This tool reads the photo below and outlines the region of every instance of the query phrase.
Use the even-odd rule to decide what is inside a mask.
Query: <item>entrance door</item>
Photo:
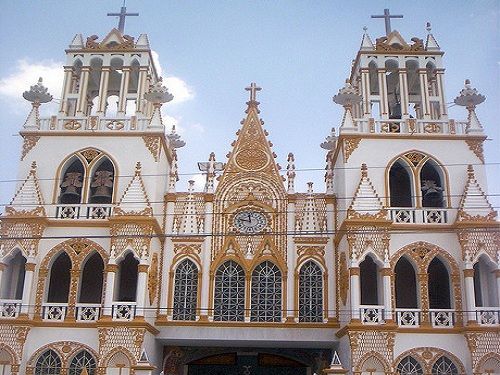
[[[216,355],[193,361],[188,365],[188,375],[307,375],[307,367],[299,362],[289,358],[273,354],[250,352],[241,352],[237,353],[229,353]]]

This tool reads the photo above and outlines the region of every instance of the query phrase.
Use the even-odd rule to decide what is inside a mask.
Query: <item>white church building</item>
[[[39,107],[52,100],[41,80],[22,95],[33,107],[20,131],[23,141],[16,192],[0,221],[0,375],[311,375],[315,374],[416,375],[500,374],[500,235],[497,214],[487,200],[483,147],[486,135],[474,109],[486,99],[469,81],[453,101],[463,108],[464,119],[449,119],[444,84],[443,51],[429,28],[426,38],[407,38],[388,28],[387,34],[374,40],[365,32],[345,84],[332,99],[345,110],[337,131],[325,129],[326,141],[309,152],[326,154],[325,185],[319,188],[296,191],[294,155],[288,154],[286,167],[281,171],[275,159],[285,160],[286,155],[275,155],[260,114],[257,84],[251,83],[243,122],[234,119],[236,138],[226,160],[216,160],[213,153],[199,167],[206,177],[204,191],[195,191],[193,183],[179,187],[177,164],[184,142],[174,130],[165,129],[159,109],[173,99],[154,66],[148,36],[125,36],[122,23],[103,37],[75,35],[67,50],[63,89],[59,111],[46,119],[39,116]]]

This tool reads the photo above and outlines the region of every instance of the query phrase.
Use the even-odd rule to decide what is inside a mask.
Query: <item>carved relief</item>
[[[484,163],[484,161],[483,140],[468,140],[464,141],[466,142],[470,150],[479,158],[482,163]]]
[[[475,261],[481,253],[486,253],[489,257],[491,261],[496,262],[497,260],[497,252],[500,247],[500,233],[494,229],[490,230],[483,228],[471,228],[459,231],[458,234],[459,241],[462,249],[462,256],[464,261]]]
[[[20,160],[22,161],[32,148],[36,145],[40,138],[39,136],[28,135],[24,135],[23,138],[23,142],[21,158]]]
[[[156,136],[143,136],[142,138],[146,146],[150,152],[153,157],[155,162],[158,162],[160,154],[161,146],[160,137]]]
[[[347,264],[346,253],[340,253],[339,260],[339,278],[338,282],[339,288],[339,294],[342,301],[343,305],[346,305],[349,287],[349,276]]]
[[[390,368],[389,364],[393,362],[394,338],[396,332],[364,331],[350,331],[349,336],[351,348],[351,359],[354,366],[354,371],[362,371],[363,363],[374,353],[379,353],[375,355],[379,359],[387,370]]]
[[[151,305],[153,304],[156,298],[159,283],[158,280],[158,254],[154,253],[152,257],[151,264],[149,268],[148,281],[149,298],[150,304]]]
[[[445,350],[433,347],[418,347],[413,349],[406,351],[402,353],[395,359],[393,363],[393,367],[396,368],[401,360],[407,356],[411,356],[417,360],[422,366],[425,374],[429,374],[433,373],[432,368],[433,366],[440,357],[444,356],[450,359],[457,367],[460,374],[466,374],[465,369],[463,364],[458,357],[449,352]]]
[[[362,139],[358,137],[356,138],[347,138],[343,140],[344,152],[344,156],[346,163],[353,152],[358,146],[361,140]]]

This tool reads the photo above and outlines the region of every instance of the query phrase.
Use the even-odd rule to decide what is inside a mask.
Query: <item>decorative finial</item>
[[[261,91],[262,89],[262,88],[257,86],[256,83],[252,82],[249,87],[246,87],[245,90],[250,92],[250,98],[249,103],[256,103],[256,95],[257,91]]]
[[[335,149],[336,145],[337,138],[336,136],[336,132],[334,127],[331,128],[331,133],[327,136],[325,142],[320,143],[320,147],[327,150],[331,150]]]
[[[177,134],[175,128],[175,124],[174,124],[170,133],[166,135],[172,148],[176,149],[185,146],[185,141],[181,140],[181,139],[180,135]]]
[[[368,29],[369,28],[365,25],[364,27],[363,25],[363,31],[366,33]]]
[[[485,101],[486,97],[478,92],[476,88],[472,88],[470,80],[466,78],[465,82],[464,87],[460,92],[458,96],[454,99],[454,103],[460,106],[464,106],[470,111],[474,110],[477,105]]]
[[[431,24],[432,23],[428,22],[426,24],[426,29],[428,33],[430,33],[432,29]]]
[[[296,176],[295,169],[295,161],[293,153],[289,153],[288,155],[287,162],[288,162],[287,167],[287,177],[288,185],[287,190],[288,194],[293,194],[295,191],[294,185],[294,181]]]
[[[142,167],[141,162],[136,162],[135,173],[136,175],[140,174],[141,170]]]
[[[403,15],[391,15],[389,11],[389,9],[384,9],[384,14],[382,15],[372,15],[371,18],[384,18],[385,22],[386,36],[388,36],[391,32],[391,26],[390,19],[393,18],[403,18]]]
[[[144,98],[155,105],[160,105],[164,103],[172,101],[174,97],[171,93],[169,93],[167,88],[162,85],[162,77],[158,81],[150,86],[148,93],[144,94]]]
[[[346,109],[350,109],[353,105],[357,104],[362,101],[362,96],[358,94],[356,89],[353,87],[348,79],[346,79],[345,86],[339,90],[338,94],[333,97],[333,101],[337,104],[341,105]]]
[[[208,162],[198,162],[198,166],[199,170],[206,173],[206,178],[205,189],[204,189],[206,193],[214,193],[214,183],[216,172],[222,171],[224,168],[224,163],[220,162],[216,162],[215,153],[211,151]]]
[[[31,170],[32,172],[36,171],[37,165],[36,161],[33,161],[31,165]]]
[[[120,13],[107,13],[107,16],[118,16],[119,18],[118,29],[123,35],[125,24],[125,20],[127,16],[139,16],[139,13],[127,13],[126,10],[125,1],[123,5],[121,8]]]
[[[30,86],[30,90],[23,93],[23,98],[30,102],[34,105],[37,105],[49,102],[54,98],[49,94],[47,88],[43,86],[43,80],[41,76],[36,85]]]

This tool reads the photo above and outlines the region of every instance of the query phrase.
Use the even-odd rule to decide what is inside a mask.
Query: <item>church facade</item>
[[[466,120],[449,119],[443,82],[443,52],[429,29],[426,40],[413,38],[408,42],[395,30],[373,42],[365,31],[346,84],[333,99],[345,109],[337,134],[334,129],[315,152],[326,154],[325,187],[315,192],[311,183],[303,193],[295,189],[294,154],[288,154],[286,171],[279,167],[261,117],[257,95],[260,88],[251,83],[245,114],[225,162],[216,161],[214,154],[198,166],[207,179],[203,191],[195,191],[192,180],[185,191],[178,184],[177,161],[184,143],[174,129],[167,135],[161,116],[161,106],[173,99],[154,68],[148,36],[130,37],[120,27],[103,38],[75,36],[68,48],[60,110],[48,118],[39,117],[39,107],[53,99],[41,81],[23,95],[33,106],[20,132],[24,140],[19,168],[21,180],[1,222],[0,295],[0,375],[263,374],[402,374],[407,375],[500,374],[500,238],[497,214],[488,201],[482,144],[486,138],[474,108],[486,99],[467,81],[454,103],[465,107]]]

